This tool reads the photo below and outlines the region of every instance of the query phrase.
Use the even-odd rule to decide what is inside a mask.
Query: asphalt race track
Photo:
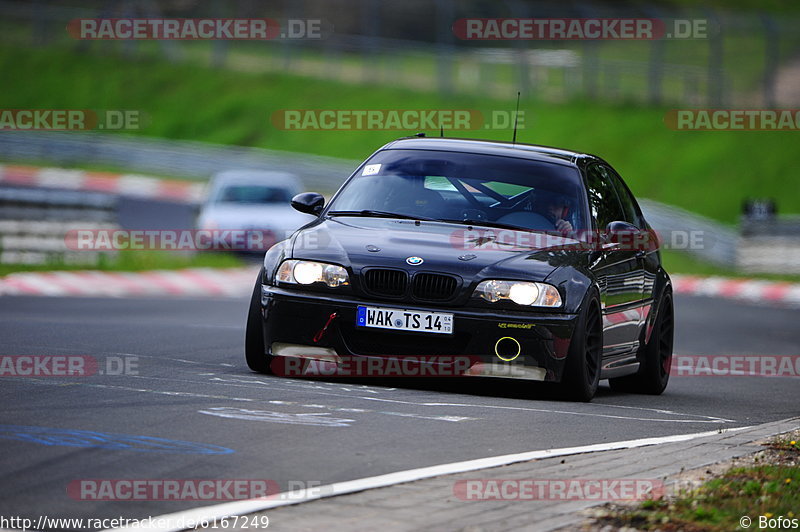
[[[66,487],[81,479],[271,479],[284,491],[299,481],[325,484],[413,468],[509,453],[746,426],[797,415],[798,379],[751,377],[675,377],[662,397],[614,394],[605,386],[590,405],[559,401],[546,386],[476,379],[396,380],[387,383],[298,380],[257,375],[247,370],[242,356],[246,300],[95,299],[8,297],[0,299],[0,333],[3,355],[89,355],[98,361],[98,373],[81,377],[4,377],[1,386],[0,468],[7,481],[0,485],[0,515],[66,517],[150,517],[214,502],[110,501],[82,500]],[[757,354],[796,355],[800,344],[799,311],[742,305],[726,301],[678,296],[676,302],[678,354]]]

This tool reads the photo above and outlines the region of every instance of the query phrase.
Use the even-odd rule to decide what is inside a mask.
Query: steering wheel
[[[497,222],[505,223],[532,230],[545,231],[551,231],[555,230],[554,224],[549,219],[538,213],[522,211],[517,211],[505,215],[498,219]]]

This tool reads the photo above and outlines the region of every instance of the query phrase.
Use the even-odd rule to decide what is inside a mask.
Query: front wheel
[[[245,342],[245,356],[248,367],[253,371],[266,374],[271,374],[271,369],[270,364],[272,357],[265,352],[265,342],[264,335],[263,318],[261,310],[261,286],[262,272],[260,272],[254,288],[250,303],[246,325]]]
[[[563,380],[563,386],[568,398],[572,400],[587,402],[593,398],[598,388],[601,366],[603,344],[602,335],[602,323],[599,300],[595,294],[590,294],[581,312],[570,346],[565,366]]]
[[[629,392],[653,395],[661,395],[669,382],[673,351],[674,325],[674,313],[672,295],[668,290],[663,295],[659,306],[655,324],[648,343],[641,347],[637,357],[641,363],[637,374],[608,380],[613,391]]]

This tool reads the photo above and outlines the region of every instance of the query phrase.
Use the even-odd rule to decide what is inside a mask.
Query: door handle
[[[636,250],[635,256],[637,259],[644,258],[646,255],[646,251],[644,250],[638,250],[637,252]]]

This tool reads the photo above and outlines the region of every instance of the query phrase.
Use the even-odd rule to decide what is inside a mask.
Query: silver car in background
[[[302,191],[302,184],[296,176],[285,172],[254,170],[230,170],[217,173],[209,183],[207,200],[200,210],[197,219],[197,228],[203,230],[242,230],[263,233],[266,247],[289,236],[298,228],[313,220],[314,216],[301,213],[291,207],[290,202],[292,197]],[[263,255],[265,249],[261,247],[257,249],[240,250]]]

